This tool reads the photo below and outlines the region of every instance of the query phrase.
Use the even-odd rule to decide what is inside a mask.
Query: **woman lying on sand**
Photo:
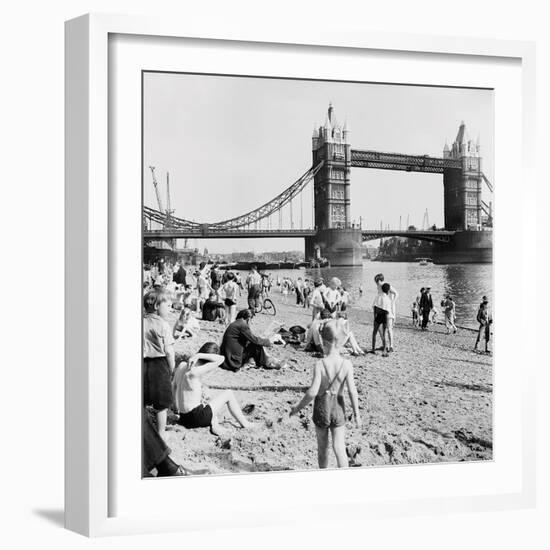
[[[173,384],[174,404],[180,415],[178,423],[189,429],[204,427],[209,427],[212,435],[221,436],[217,415],[226,405],[229,411],[242,428],[249,428],[253,425],[246,420],[232,391],[226,390],[213,397],[206,405],[202,403],[202,377],[221,365],[224,361],[224,356],[219,355],[219,346],[212,342],[207,342],[202,346],[197,354],[193,356],[186,362],[181,362],[174,371]]]
[[[313,419],[316,429],[318,448],[318,460],[319,468],[327,468],[328,464],[329,436],[329,429],[332,436],[332,445],[339,468],[347,467],[348,463],[345,446],[345,426],[346,418],[343,392],[346,385],[351,401],[356,425],[359,429],[362,423],[359,411],[358,396],[351,362],[341,357],[339,349],[341,331],[336,321],[330,320],[323,326],[321,334],[326,357],[316,363],[311,385],[299,403],[293,406],[290,412],[290,416],[295,415],[314,399]]]

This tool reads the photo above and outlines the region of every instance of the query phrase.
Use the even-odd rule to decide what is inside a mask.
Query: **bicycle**
[[[274,304],[271,299],[267,298],[263,298],[256,301],[256,305],[254,309],[255,313],[263,313],[275,316],[276,314],[276,309]]]

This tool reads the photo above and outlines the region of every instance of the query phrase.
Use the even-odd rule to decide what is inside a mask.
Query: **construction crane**
[[[167,206],[166,210],[167,222],[168,224],[172,215],[175,211],[171,207],[170,185],[169,182],[169,174],[167,171],[166,175],[167,197]]]
[[[151,170],[154,188],[158,205],[159,211],[163,213],[165,212],[164,207],[163,207],[157,180],[156,181],[155,168],[154,166],[149,166],[150,170]]]

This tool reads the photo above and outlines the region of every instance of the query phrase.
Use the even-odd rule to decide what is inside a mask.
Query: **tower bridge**
[[[479,140],[475,143],[467,138],[465,124],[461,123],[455,140],[450,148],[446,143],[441,157],[352,149],[349,139],[350,134],[346,124],[341,125],[336,121],[333,108],[330,103],[324,124],[314,129],[312,137],[312,166],[291,185],[273,199],[251,211],[231,219],[213,223],[199,223],[174,216],[172,211],[163,212],[144,206],[144,241],[155,241],[168,239],[298,237],[304,238],[306,259],[323,255],[334,265],[362,265],[362,241],[396,236],[434,242],[445,261],[492,261],[492,207],[481,200],[484,183],[492,193],[493,187],[482,171]],[[351,168],[362,168],[442,174],[444,193],[444,228],[431,230],[367,229],[351,222]],[[313,227],[304,228],[302,199],[304,190],[313,185]],[[283,227],[282,216],[283,209],[290,213],[290,227]]]

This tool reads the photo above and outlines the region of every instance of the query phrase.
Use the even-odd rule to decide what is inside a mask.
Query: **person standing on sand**
[[[260,304],[260,300],[262,288],[262,276],[258,273],[257,266],[253,265],[248,276],[247,275],[246,284],[248,292],[248,305],[250,309],[255,310],[259,308]]]
[[[441,303],[441,305],[444,309],[445,321],[445,325],[447,330],[447,334],[451,334],[451,329],[455,333],[457,332],[457,328],[455,325],[456,310],[455,303],[450,295],[447,295],[445,299]]]
[[[392,352],[394,351],[393,344],[393,330],[396,313],[396,301],[398,297],[398,294],[395,288],[384,282],[384,275],[381,273],[375,275],[374,280],[377,286],[377,296],[374,301],[373,306],[373,310],[379,301],[385,301],[384,294],[388,296],[390,300],[390,310],[389,308],[386,324],[386,330],[388,351]],[[385,284],[389,285],[389,289],[388,294],[383,292],[382,288]],[[381,333],[382,340],[384,340],[384,338]],[[380,307],[379,303],[377,307]]]
[[[416,301],[418,311],[418,315],[419,321],[421,317],[422,319],[422,309],[420,305],[422,297],[425,291],[424,287],[423,286],[420,290],[419,294],[417,296],[415,301]],[[416,326],[420,326],[418,322]]]
[[[282,303],[286,304],[288,300],[287,299],[289,292],[289,283],[288,283],[286,278],[283,278],[282,283],[281,289],[282,295]]]
[[[178,423],[189,429],[209,427],[212,435],[221,436],[217,414],[226,406],[233,417],[242,428],[249,428],[253,425],[246,420],[232,391],[228,390],[223,391],[212,398],[205,405],[202,401],[202,378],[210,372],[219,367],[224,361],[224,357],[219,354],[219,346],[212,342],[207,342],[200,348],[198,353],[191,357],[188,362],[181,362],[175,370],[172,385],[175,407],[179,415]]]
[[[302,305],[304,301],[303,292],[303,282],[301,277],[298,277],[298,278],[295,285],[296,301],[296,305]]]
[[[240,272],[237,271],[235,275],[235,281],[236,283],[239,288],[239,296],[241,296],[244,289]]]
[[[418,304],[415,300],[412,304],[411,308],[412,318],[412,326],[417,327],[419,322],[418,313]]]
[[[376,354],[376,337],[379,331],[382,339],[382,357],[388,357],[388,346],[386,337],[388,330],[388,319],[390,315],[392,305],[389,293],[391,288],[388,283],[384,283],[381,288],[382,292],[375,299],[373,306],[374,314],[374,318],[372,336],[372,348],[370,353]]]
[[[218,264],[215,264],[210,272],[211,289],[218,295],[222,282],[223,275],[220,270]]]
[[[235,276],[233,272],[229,271],[227,274],[227,279],[222,287],[222,291],[224,296],[224,303],[226,314],[225,318],[227,325],[231,324],[235,320],[237,303],[237,293],[240,289],[235,281]]]
[[[324,286],[322,278],[317,278],[314,282],[314,289],[311,295],[310,301],[312,308],[312,320],[317,319],[325,308],[324,297],[324,293],[323,288]]]
[[[143,300],[145,314],[143,321],[143,402],[144,406],[152,406],[156,412],[158,431],[160,435],[164,440],[167,420],[167,413],[172,403],[171,378],[175,363],[174,340],[171,329],[166,320],[169,310],[170,299],[166,293],[160,290],[154,290],[147,293]]]
[[[336,321],[332,320],[326,323],[321,331],[325,357],[315,364],[311,385],[299,402],[291,408],[290,417],[294,416],[312,401],[314,401],[313,414],[313,421],[316,427],[316,432],[318,448],[318,467],[324,469],[328,467],[329,440],[329,431],[332,438],[332,446],[339,468],[349,467],[345,444],[345,428],[346,418],[344,396],[344,388],[347,387],[352,406],[356,427],[360,428],[362,424],[359,408],[358,395],[354,379],[353,366],[351,362],[341,357],[339,350],[339,335],[341,331]]]
[[[420,302],[420,308],[422,312],[422,322],[421,326],[422,330],[427,330],[428,324],[429,323],[431,310],[433,309],[433,302],[430,290],[430,287],[426,287],[421,297]]]
[[[477,320],[479,324],[478,332],[474,348],[474,352],[478,352],[478,345],[483,334],[485,341],[485,353],[489,353],[488,344],[490,339],[490,335],[491,325],[493,321],[491,315],[489,311],[489,304],[487,296],[483,296],[482,301],[479,307],[477,315]]]
[[[196,280],[196,284],[198,292],[197,309],[197,314],[202,308],[204,303],[208,298],[212,288],[208,282],[205,271],[206,271],[206,268],[202,268],[204,269],[195,272]]]

